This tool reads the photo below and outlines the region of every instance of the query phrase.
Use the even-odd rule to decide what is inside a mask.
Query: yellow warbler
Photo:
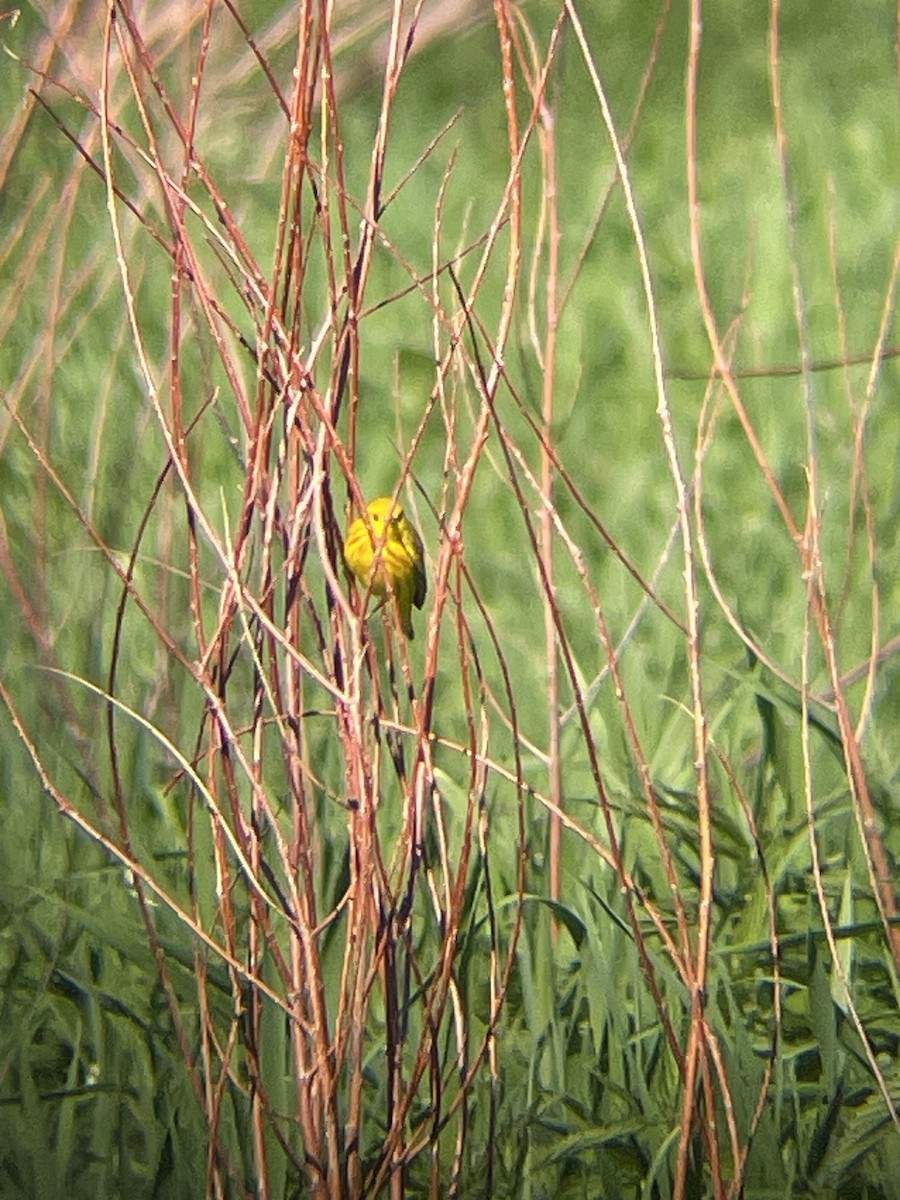
[[[359,517],[350,524],[344,546],[344,556],[348,566],[364,586],[368,587],[372,594],[383,601],[392,595],[396,602],[402,629],[407,638],[413,639],[414,635],[411,619],[411,607],[423,608],[427,588],[422,540],[406,517],[401,503],[389,497],[380,497],[367,504],[367,518]]]

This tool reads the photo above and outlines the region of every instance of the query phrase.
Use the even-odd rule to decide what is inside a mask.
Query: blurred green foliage
[[[0,198],[0,390],[2,547],[0,675],[57,789],[102,830],[115,833],[102,698],[46,666],[106,688],[119,581],[8,415],[14,409],[117,562],[126,562],[166,454],[138,374],[113,256],[103,186],[39,107],[8,152]],[[7,716],[2,716],[0,815],[0,1196],[182,1197],[204,1189],[207,1135],[126,872],[58,815]],[[807,2],[784,6],[780,46],[796,244],[792,243],[774,137],[765,4],[705,6],[699,100],[699,176],[705,277],[721,329],[742,312],[735,368],[796,367],[800,356],[790,265],[796,252],[810,354],[815,364],[873,352],[887,300],[900,211],[895,9],[883,0]],[[756,822],[767,875],[728,779],[714,772],[717,867],[710,1013],[743,1131],[752,1117],[769,1056],[776,1056],[769,1097],[748,1162],[744,1196],[900,1197],[900,1144],[833,970],[813,889],[797,694],[746,652],[703,579],[701,620],[710,735],[733,766]],[[612,874],[575,836],[564,838],[559,929],[546,898],[546,810],[529,799],[529,888],[517,965],[504,1013],[497,1126],[489,1126],[487,1084],[476,1097],[460,1195],[482,1194],[489,1157],[495,1197],[668,1197],[681,1089]],[[393,107],[386,173],[389,194],[450,119],[460,117],[386,208],[370,277],[361,334],[359,475],[369,496],[389,491],[435,382],[429,307],[409,283],[431,271],[436,205],[442,196],[440,258],[452,259],[491,223],[510,170],[495,30],[488,19],[426,43],[410,60]],[[553,436],[560,459],[595,516],[647,578],[657,570],[674,522],[674,493],[657,419],[645,300],[620,187],[585,251],[561,318]],[[682,470],[691,477],[709,356],[690,260],[684,133],[687,5],[675,2],[628,160],[649,255]],[[807,593],[797,554],[726,401],[702,469],[704,529],[717,581],[735,614],[789,677],[798,679]],[[189,754],[203,699],[133,607],[127,612],[116,695],[159,729],[157,738],[120,711],[115,732],[138,855],[186,908],[193,899],[183,862],[187,815],[168,788],[174,767],[164,736]],[[900,1101],[896,977],[879,929],[833,724],[820,712],[811,736],[819,856],[855,1002],[895,1107]],[[494,438],[463,526],[466,561],[504,650],[522,734],[544,749],[547,723],[542,601],[521,511]],[[842,670],[863,662],[872,642],[872,581],[853,466],[852,404],[862,406],[869,363],[812,374],[823,552]],[[621,669],[683,887],[696,885],[698,865],[688,677],[683,636],[653,610],[630,638]],[[286,123],[258,71],[228,76],[236,34],[219,15],[210,74],[223,105],[201,124],[198,145],[266,272],[275,234]],[[568,282],[615,165],[576,42],[568,29],[548,93],[557,132],[561,278]],[[883,642],[898,634],[897,360],[887,358],[872,399],[865,447]],[[239,510],[242,467],[232,396],[214,355],[188,336],[184,359],[197,374],[187,416],[221,392],[189,448],[205,507],[225,529]],[[613,797],[626,867],[667,912],[667,890],[610,679],[591,691],[590,721]],[[747,409],[798,526],[807,520],[807,414],[797,376],[771,374],[742,384]],[[654,7],[619,1],[582,14],[621,135],[628,125],[657,20]],[[173,487],[142,543],[136,578],[189,660],[194,658],[182,506]],[[336,56],[348,194],[363,203],[380,100],[378,49],[352,38]],[[900,689],[892,657],[877,675],[863,754],[889,849],[896,864]],[[624,636],[642,595],[581,509],[560,486],[557,506],[602,602],[614,642]],[[338,903],[347,875],[339,753],[325,721],[311,733],[309,752],[323,783],[320,801],[323,910]],[[129,258],[148,356],[162,378],[167,361],[170,263],[147,235],[135,235]],[[558,548],[558,599],[576,670],[587,688],[607,664],[575,567]],[[196,944],[163,903],[154,909],[191,1053],[197,1054]],[[458,984],[474,1032],[487,1022],[481,867],[474,868]],[[516,796],[510,784],[491,783],[491,862],[508,932],[516,877]],[[255,1184],[245,1094],[229,1082],[220,1135],[234,1152],[222,1171],[227,1194],[250,1195]],[[602,838],[592,773],[572,715],[563,730],[565,806]],[[506,368],[527,413],[540,414],[542,380],[529,338],[525,269]],[[435,505],[441,499],[446,428],[435,413],[413,461],[413,474]],[[267,1014],[273,1109],[293,1111],[288,1038],[275,1010]],[[99,29],[85,20],[52,60],[60,75],[99,60]],[[438,691],[441,736],[464,741],[458,679],[448,653]],[[49,87],[44,93],[67,127],[100,159],[95,119],[74,100]],[[452,840],[466,799],[457,756],[437,749]],[[31,77],[11,61],[0,75],[1,124],[12,129]],[[776,1040],[767,888],[776,894],[785,1020]],[[303,332],[311,339],[323,314],[324,264],[311,255]],[[0,36],[21,57],[39,44],[45,28],[32,8]],[[539,178],[536,143],[525,158],[526,255],[534,248]],[[474,603],[465,604],[489,686],[501,696],[504,682]],[[488,329],[500,305],[505,233],[477,305]],[[682,559],[677,542],[656,584],[667,604],[683,611]],[[537,469],[538,447],[506,391],[501,419]],[[677,1021],[687,1008],[682,985],[659,953],[661,999]],[[295,1171],[273,1136],[270,1150],[280,1196],[302,1195]],[[203,547],[208,621],[217,613],[221,567]],[[557,10],[538,1],[522,7],[543,47]],[[169,64],[172,85],[186,88],[191,59],[182,45]],[[498,721],[489,753],[512,767],[511,737]],[[231,1000],[222,964],[208,961],[226,1021]],[[525,777],[545,791],[544,763],[525,749]],[[433,557],[440,529],[423,502],[421,532]],[[271,50],[283,87],[293,64],[286,41]],[[428,1162],[410,1166],[410,1195],[426,1195]],[[194,887],[213,919],[212,868]],[[224,307],[241,314],[212,247]],[[337,986],[341,947],[326,940],[327,972]],[[123,166],[119,181],[138,198],[149,185]],[[471,425],[461,383],[459,387],[459,446]],[[457,264],[464,287],[474,277],[477,249]],[[382,1063],[373,1050],[368,1077],[377,1096]],[[375,1154],[382,1131],[372,1123],[363,1149]],[[855,712],[863,705],[863,678],[848,690]],[[458,300],[446,277],[440,295],[449,312]],[[830,683],[818,655],[813,692]],[[709,1194],[699,1166],[691,1195]],[[422,913],[422,956],[432,950]],[[309,709],[329,700],[311,687]]]

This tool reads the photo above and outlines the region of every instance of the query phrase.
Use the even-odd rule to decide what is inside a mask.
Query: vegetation
[[[4,1197],[399,1197],[634,1198],[900,1197],[900,935],[895,884],[900,853],[900,572],[896,331],[898,79],[896,6],[824,4],[424,3],[109,5],[66,0],[44,19],[36,8],[1,15],[7,66],[0,78],[0,613],[0,818],[0,1194]],[[424,542],[429,591],[411,642],[347,571],[340,552],[349,520],[380,495],[398,497]]]

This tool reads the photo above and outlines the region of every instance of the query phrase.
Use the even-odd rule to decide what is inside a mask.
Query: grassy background
[[[72,143],[102,166],[99,118],[104,7],[75,3],[46,19],[30,7],[0,32],[14,56],[0,76],[0,390],[2,778],[0,860],[0,1196],[368,1195],[617,1196],[900,1196],[898,973],[867,854],[826,652],[834,653],[874,809],[873,834],[896,872],[900,693],[896,359],[876,352],[897,342],[893,305],[898,216],[896,10],[885,2],[790,4],[781,15],[779,56],[786,152],[778,158],[766,5],[706,5],[697,87],[699,220],[706,283],[719,331],[737,321],[731,353],[739,397],[795,524],[818,534],[830,632],[817,636],[802,558],[714,367],[691,258],[685,129],[689,7],[672,4],[626,158],[651,271],[675,442],[691,499],[691,546],[698,557],[699,634],[693,639],[650,603],[620,560],[627,557],[682,622],[687,608],[676,494],[659,418],[646,299],[615,161],[572,23],[566,20],[548,77],[560,231],[558,280],[537,233],[547,182],[534,128],[522,160],[522,256],[492,428],[459,515],[467,582],[438,584],[450,517],[486,400],[480,374],[498,334],[512,226],[501,229],[468,329],[446,271],[436,291],[464,338],[415,444],[450,336],[428,300],[429,272],[483,237],[497,217],[510,171],[498,24],[480,5],[435,5],[391,94],[382,194],[404,185],[381,214],[337,436],[357,431],[350,475],[366,498],[391,491],[405,470],[433,586],[403,673],[401,650],[379,614],[362,624],[336,609],[314,538],[300,570],[302,682],[289,700],[273,688],[291,674],[285,645],[264,646],[249,598],[264,604],[263,568],[276,578],[273,623],[291,623],[290,529],[315,532],[299,501],[312,475],[278,417],[267,465],[283,523],[267,543],[263,513],[244,493],[251,454],[235,393],[257,414],[284,399],[231,334],[218,354],[200,300],[212,295],[257,349],[261,307],[246,304],[246,267],[226,263],[212,189],[190,182],[197,210],[175,229],[154,168],[128,144],[149,145],[128,80],[112,54],[113,165],[119,187],[141,216],[118,209],[140,338],[169,415],[173,373],[183,393],[192,497],[215,536],[192,543],[184,491],[168,464],[127,317],[102,180]],[[216,7],[198,107],[196,151],[267,279],[275,273],[288,123],[228,10]],[[360,1043],[335,1082],[342,1172],[323,1178],[297,1112],[318,1084],[297,1073],[295,1000],[272,951],[297,949],[278,902],[304,869],[280,855],[302,815],[308,831],[317,958],[330,1039],[356,1028]],[[355,254],[379,124],[390,7],[345,3],[328,31],[352,243]],[[559,667],[558,748],[554,749],[545,629],[548,599],[526,532],[544,506],[522,467],[538,473],[548,282],[562,295],[549,436],[560,471],[553,482],[555,606],[572,673]],[[660,14],[654,6],[618,3],[579,14],[621,139],[631,121]],[[345,303],[325,269],[340,219],[315,220],[310,169],[298,184],[305,272],[296,305],[301,355]],[[203,17],[157,4],[140,15],[141,37],[182,114],[191,101]],[[232,786],[211,729],[192,585],[208,639],[234,667],[222,697],[236,744],[258,755],[263,814],[246,776]],[[288,100],[299,35],[294,11],[255,5],[252,33]],[[521,133],[529,127],[526,33],[546,55],[558,6],[523,4],[515,98]],[[214,641],[229,577],[222,562],[247,518],[252,550],[241,566],[246,620]],[[172,259],[148,230],[195,251],[204,282],[183,280],[184,327],[171,373]],[[368,801],[392,889],[364,892],[357,814]],[[693,1005],[682,962],[697,953],[703,880],[714,889],[701,1011]],[[704,856],[692,714],[707,723],[712,860]],[[179,139],[143,79],[166,173],[179,178]],[[348,481],[332,456],[322,523],[344,527]],[[338,394],[337,331],[310,372],[321,396]],[[425,780],[428,815],[418,848],[405,819],[417,777]],[[398,1030],[404,1115],[398,1120],[384,1051]],[[569,824],[556,847],[549,812],[555,771]],[[356,663],[363,682],[346,703],[320,679],[349,681]],[[296,723],[299,788],[278,718]],[[134,551],[137,608],[115,573]],[[359,1148],[347,1133],[354,1085],[362,1099]],[[463,292],[475,278],[476,251],[455,262]],[[434,713],[416,735],[418,703],[434,687]],[[354,792],[356,762],[368,764],[373,795]],[[452,965],[452,1003],[437,988],[445,954]],[[691,650],[702,667],[702,701],[691,696]],[[324,163],[317,105],[309,158]],[[253,870],[219,843],[227,825]],[[269,897],[266,917],[255,909],[251,873]],[[370,980],[359,1007],[348,962]],[[437,593],[447,602],[440,626],[427,626]],[[684,1084],[688,1061],[701,1065],[696,1094]],[[602,628],[619,651],[615,687]],[[513,468],[503,456],[499,430],[521,456]],[[442,893],[463,861],[458,901]],[[804,324],[796,322],[794,275],[802,285]],[[418,872],[402,861],[402,848],[422,851]],[[666,949],[652,910],[685,957]],[[106,692],[120,705],[108,738]],[[430,1070],[413,1082],[423,1045]],[[478,743],[484,777],[464,748]],[[386,966],[376,931],[397,955]],[[207,820],[209,794],[226,816]],[[808,517],[810,468],[819,489]],[[254,707],[260,677],[273,689]]]

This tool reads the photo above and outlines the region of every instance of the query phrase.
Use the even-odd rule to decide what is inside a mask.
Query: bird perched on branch
[[[427,589],[423,545],[419,534],[409,521],[400,502],[388,496],[375,499],[368,504],[366,514],[354,520],[349,527],[344,546],[345,561],[360,582],[383,602],[393,596],[404,635],[411,640],[414,636],[411,618],[411,606],[422,609]]]

